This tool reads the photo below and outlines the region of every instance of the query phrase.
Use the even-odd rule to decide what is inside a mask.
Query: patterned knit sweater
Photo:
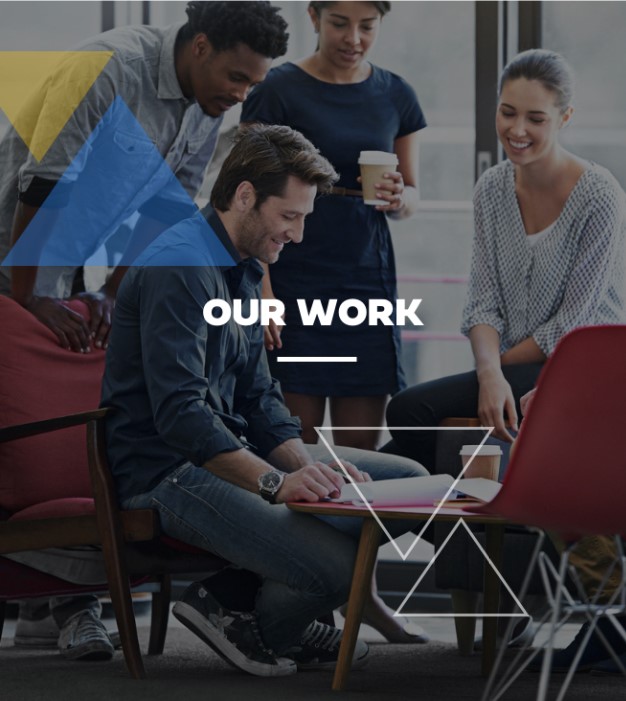
[[[623,323],[626,216],[626,196],[614,177],[606,169],[593,164],[581,175],[558,218],[547,235],[534,246],[529,245],[516,196],[514,166],[509,160],[488,170],[477,183],[474,195],[475,234],[468,296],[463,314],[462,332],[466,334],[477,324],[488,324],[499,332],[501,354],[531,335],[546,355],[550,354],[561,337],[576,327],[590,325]]]

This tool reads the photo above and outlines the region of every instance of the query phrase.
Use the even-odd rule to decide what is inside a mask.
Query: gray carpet
[[[485,680],[479,675],[480,659],[478,655],[467,658],[459,657],[453,644],[431,643],[424,646],[372,645],[368,667],[351,675],[347,692],[337,693],[330,691],[331,673],[308,672],[281,679],[260,679],[239,672],[231,668],[185,629],[170,629],[163,656],[145,658],[148,680],[135,681],[128,676],[121,652],[117,652],[112,662],[66,662],[55,652],[23,651],[13,647],[10,640],[4,640],[0,652],[0,700],[5,701],[174,701],[256,701],[292,699],[311,701],[323,699],[362,698],[368,701],[420,700],[429,701],[479,701]],[[617,701],[626,699],[626,679],[577,675],[566,698],[572,701]],[[526,672],[505,696],[508,701],[533,701],[538,675]],[[141,629],[142,648],[146,646],[147,630]]]

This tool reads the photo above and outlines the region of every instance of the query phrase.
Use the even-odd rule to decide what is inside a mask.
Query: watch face
[[[262,485],[262,488],[269,491],[273,491],[278,489],[282,483],[283,477],[280,473],[276,472],[269,472],[261,476],[260,481]]]
[[[269,471],[269,472],[262,474],[258,479],[259,492],[261,496],[272,504],[276,504],[276,496],[282,485],[285,475],[285,474],[279,471]]]

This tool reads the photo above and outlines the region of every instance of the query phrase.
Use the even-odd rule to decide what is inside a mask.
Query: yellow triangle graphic
[[[0,52],[0,107],[36,159],[40,161],[48,150],[113,54],[109,51],[96,52],[92,51],[32,51],[24,52]]]

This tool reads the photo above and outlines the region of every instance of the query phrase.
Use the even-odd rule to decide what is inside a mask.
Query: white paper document
[[[467,479],[462,479],[458,482],[454,491],[458,497],[470,497],[480,502],[487,503],[494,499],[502,487],[502,484],[493,480],[482,478],[469,478]]]
[[[432,505],[435,500],[444,498],[454,481],[452,475],[428,475],[419,477],[413,477],[355,484],[347,484],[342,488],[340,497],[331,501],[346,503],[362,504],[366,501],[376,506],[407,506]]]
[[[497,493],[501,485],[497,482],[481,478],[463,479],[458,482],[455,489],[448,493],[455,480],[451,475],[443,474],[378,481],[355,484],[351,483],[344,485],[338,498],[329,501],[340,503],[351,503],[356,505],[368,502],[375,507],[430,506],[443,499],[453,500],[459,497],[469,497],[481,502],[490,501]]]

